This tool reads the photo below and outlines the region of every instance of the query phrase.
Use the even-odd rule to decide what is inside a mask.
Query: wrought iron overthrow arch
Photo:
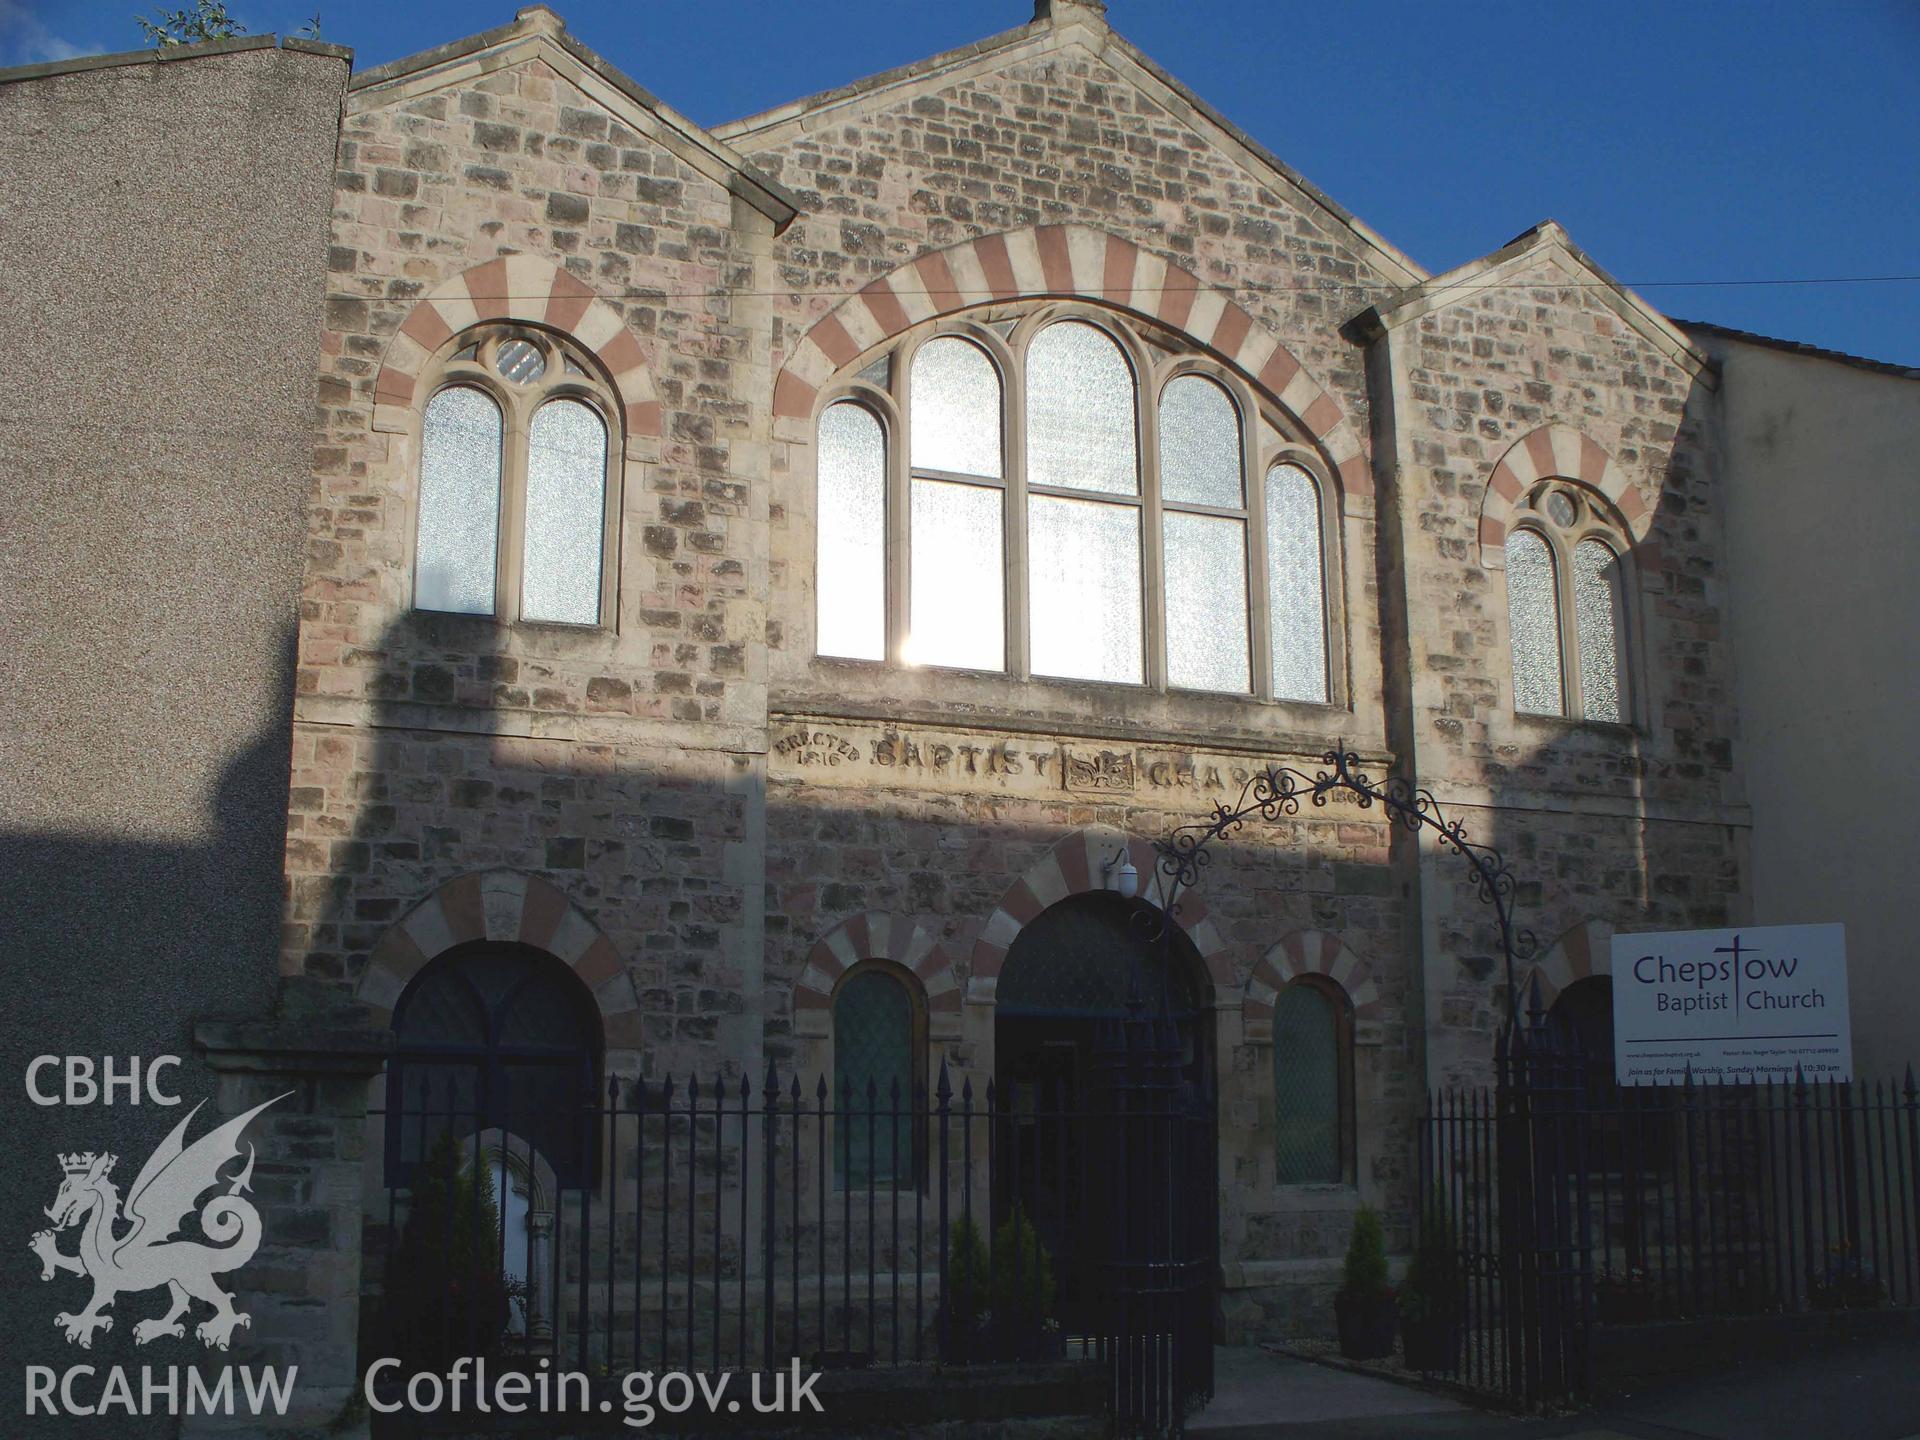
[[[1517,883],[1509,866],[1496,848],[1467,838],[1464,822],[1448,818],[1432,792],[1398,776],[1375,782],[1360,766],[1360,758],[1340,745],[1323,756],[1323,767],[1311,775],[1290,766],[1271,766],[1249,778],[1235,802],[1217,801],[1208,818],[1177,827],[1167,836],[1153,843],[1167,913],[1177,912],[1182,892],[1197,883],[1212,858],[1210,845],[1254,819],[1274,820],[1298,815],[1303,801],[1322,809],[1336,791],[1354,794],[1363,810],[1379,804],[1390,819],[1415,832],[1430,830],[1471,867],[1480,899],[1494,908],[1500,931],[1508,1003],[1505,1033],[1523,1044],[1514,966],[1532,958],[1538,947],[1532,931],[1514,926],[1513,906]]]

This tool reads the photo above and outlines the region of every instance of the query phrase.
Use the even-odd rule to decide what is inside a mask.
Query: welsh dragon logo
[[[239,1136],[257,1114],[287,1096],[281,1094],[185,1145],[185,1133],[201,1106],[195,1106],[150,1156],[129,1189],[123,1207],[119,1189],[111,1178],[118,1156],[90,1152],[59,1156],[65,1177],[52,1204],[44,1210],[53,1227],[36,1232],[28,1246],[41,1258],[43,1282],[63,1271],[88,1276],[95,1286],[89,1304],[79,1314],[59,1313],[54,1322],[70,1342],[91,1349],[95,1331],[111,1331],[114,1317],[106,1313],[119,1294],[167,1286],[171,1301],[165,1315],[140,1321],[133,1326],[134,1342],[143,1345],[162,1336],[186,1338],[182,1319],[196,1299],[212,1306],[215,1314],[197,1325],[195,1334],[206,1346],[226,1351],[234,1328],[250,1326],[250,1316],[234,1309],[231,1295],[220,1288],[214,1277],[244,1265],[257,1251],[261,1234],[260,1214],[247,1197],[255,1158],[251,1144],[240,1172],[223,1181],[220,1170],[239,1155]],[[208,1199],[198,1212],[199,1226],[211,1244],[174,1237],[205,1191],[225,1183],[225,1192]],[[57,1245],[57,1232],[81,1226],[77,1255],[62,1254]]]

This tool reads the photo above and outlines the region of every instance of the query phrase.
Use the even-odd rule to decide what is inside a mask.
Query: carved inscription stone
[[[1284,763],[1257,756],[1170,751],[1153,747],[1109,748],[1094,742],[931,730],[857,721],[794,721],[775,734],[769,758],[770,773],[814,783],[1020,793],[1041,797],[1066,793],[1091,797],[1149,797],[1157,793],[1187,792],[1210,799],[1233,797],[1270,763]],[[1337,791],[1327,798],[1331,804],[1355,804],[1352,794]],[[1311,774],[1318,767],[1295,758],[1292,763]]]

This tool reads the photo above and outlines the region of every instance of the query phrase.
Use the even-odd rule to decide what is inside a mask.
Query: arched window
[[[598,1088],[603,1036],[593,996],[565,964],[531,947],[481,942],[451,950],[423,967],[403,992],[394,1010],[395,1050],[388,1067],[387,1167],[390,1184],[402,1184],[444,1133],[461,1140],[498,1130],[546,1160],[564,1188],[590,1183],[598,1165],[599,1129],[581,1116],[605,1101]]]
[[[613,608],[613,549],[616,530],[619,444],[614,396],[582,353],[556,335],[524,326],[490,325],[463,333],[430,380],[420,438],[420,485],[415,539],[414,604],[419,609],[494,616],[506,620],[582,625],[610,624]]]
[[[819,425],[817,582],[818,586],[818,648],[822,654],[868,659],[884,657],[886,568],[885,536],[886,444],[880,420],[866,407],[845,401],[827,408]]]
[[[1535,487],[1506,541],[1509,630],[1516,711],[1624,724],[1629,719],[1626,650],[1627,629],[1624,528],[1610,515],[1597,495],[1569,482],[1554,480]]]
[[[1075,306],[984,314],[982,323],[942,321],[906,338],[841,384],[819,420],[816,652],[823,656],[1324,703],[1329,699],[1325,484],[1238,382],[1163,336]]]
[[[914,993],[892,966],[878,962],[856,966],[842,978],[833,998],[834,1094],[836,1111],[835,1172],[841,1185],[851,1188],[914,1185],[918,1170],[915,1136],[916,1078],[924,1046],[923,1025]]]
[[[1352,1021],[1346,997],[1313,977],[1301,977],[1284,986],[1275,998],[1273,1021],[1276,1179],[1282,1185],[1341,1183],[1352,1178]]]
[[[913,356],[909,381],[912,445],[909,501],[911,569],[905,650],[914,663],[987,670],[1002,669],[1005,663],[1004,586],[1004,471],[1002,455],[1002,389],[999,375],[987,353],[969,340],[943,335],[927,342]],[[885,608],[875,617],[884,631]]]

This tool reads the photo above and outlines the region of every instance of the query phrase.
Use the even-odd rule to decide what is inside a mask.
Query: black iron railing
[[[1841,1083],[1795,1079],[1747,1084],[1622,1087],[1593,1062],[1534,1035],[1526,1046],[1502,1051],[1496,1086],[1448,1089],[1430,1096],[1422,1127],[1421,1166],[1426,1198],[1418,1219],[1457,1256],[1445,1374],[1480,1388],[1529,1400],[1551,1399],[1589,1388],[1592,1327],[1734,1316],[1920,1305],[1920,1089],[1912,1078]]]
[[[1113,1415],[1127,1428],[1166,1433],[1211,1389],[1214,1163],[1210,1107],[1182,1093],[1176,1063],[1145,1063],[1123,1045],[1109,1057],[1120,1082],[1092,1087],[951,1084],[944,1066],[935,1087],[842,1087],[768,1072],[764,1080],[609,1081],[603,1103],[574,1114],[528,1109],[423,1069],[372,1124],[405,1140],[387,1147],[387,1213],[370,1228],[367,1347],[426,1368],[463,1355],[560,1363],[607,1377],[634,1370],[779,1370],[796,1357],[818,1368],[1087,1358],[1109,1366]],[[592,1173],[557,1173],[547,1155],[593,1156]]]

